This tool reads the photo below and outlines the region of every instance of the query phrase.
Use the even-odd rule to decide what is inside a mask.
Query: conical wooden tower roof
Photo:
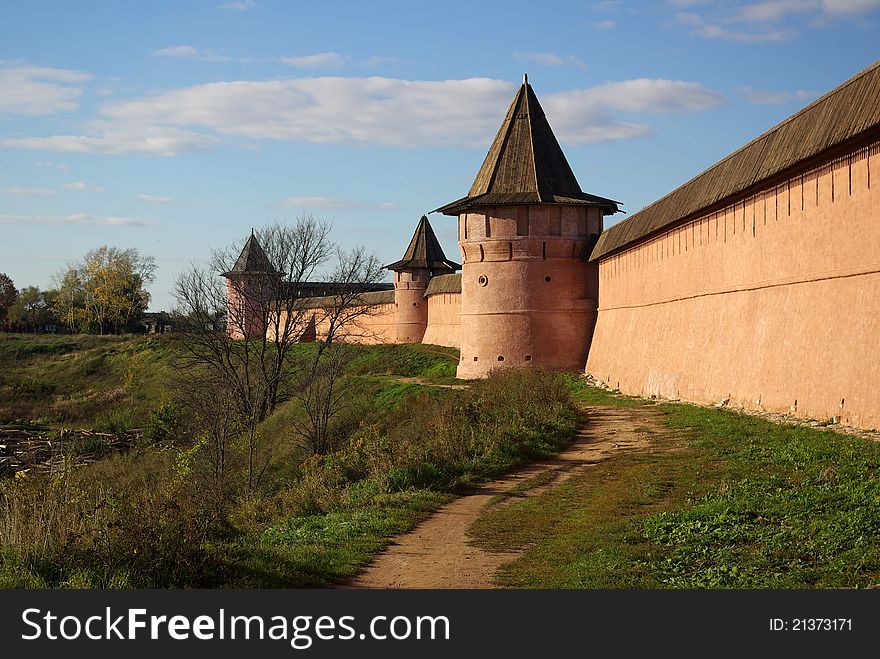
[[[222,276],[249,274],[264,274],[276,272],[255,235],[252,231],[232,269]]]
[[[416,269],[428,269],[432,275],[441,274],[448,274],[460,269],[461,265],[446,258],[442,248],[426,216],[423,214],[403,258],[396,262],[385,266],[385,268],[394,271]]]
[[[618,211],[618,202],[586,193],[582,191],[556,139],[532,88],[525,77],[514,99],[467,196],[436,210],[445,214],[456,215],[470,208],[498,205],[551,203],[600,206],[605,214],[611,214]]]

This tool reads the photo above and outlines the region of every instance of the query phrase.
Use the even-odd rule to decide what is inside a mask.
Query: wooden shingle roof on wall
[[[425,297],[437,294],[450,293],[461,293],[461,274],[446,274],[448,275],[435,276],[430,280],[425,292]]]
[[[599,259],[690,218],[740,194],[755,186],[843,144],[867,131],[880,127],[880,60],[852,78],[719,162],[669,194],[602,233],[589,259]]]
[[[393,290],[385,290],[381,291],[373,291],[361,293],[355,301],[347,301],[355,306],[359,304],[366,306],[371,306],[389,304],[393,304],[395,300],[395,294]],[[332,308],[340,303],[339,298],[333,295],[320,297],[304,298],[296,307],[301,309],[322,308]]]

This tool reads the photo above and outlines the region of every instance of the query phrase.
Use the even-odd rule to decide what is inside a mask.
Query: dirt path
[[[573,444],[557,457],[530,465],[499,480],[488,483],[473,493],[462,497],[442,507],[431,517],[409,533],[399,537],[351,582],[351,588],[493,588],[493,574],[503,564],[517,557],[518,553],[492,553],[469,544],[468,529],[493,497],[511,496],[513,490],[517,496],[530,496],[560,483],[589,465],[595,464],[620,451],[646,447],[650,432],[661,432],[660,412],[647,408],[590,407],[584,424]],[[522,485],[528,478],[556,476],[551,482],[520,492]]]

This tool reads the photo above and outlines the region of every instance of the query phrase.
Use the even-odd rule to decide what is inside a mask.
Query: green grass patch
[[[256,491],[248,495],[244,487],[246,443],[233,439],[224,458],[227,477],[222,483],[215,477],[217,455],[198,441],[159,449],[182,410],[157,406],[149,420],[157,447],[142,446],[130,455],[113,456],[51,478],[38,477],[0,481],[0,583],[10,587],[270,587],[331,586],[351,576],[399,533],[407,532],[460,489],[497,476],[516,465],[553,453],[570,441],[579,420],[561,376],[536,370],[500,372],[463,390],[399,381],[395,375],[380,360],[377,373],[348,374],[339,381],[347,402],[334,418],[334,451],[310,456],[292,428],[303,413],[294,399],[283,405],[258,428],[260,473]],[[446,355],[430,355],[428,370],[455,360]],[[125,416],[107,415],[106,425],[129,423]],[[399,356],[421,351],[408,349],[392,351]],[[393,352],[369,349],[360,356]],[[122,357],[105,354],[105,364]]]
[[[0,423],[32,423],[98,428],[103,430],[114,431],[144,426],[153,408],[167,397],[168,383],[172,376],[173,340],[168,337],[146,337],[38,335],[5,334],[0,337]]]
[[[521,497],[532,490],[548,484],[556,480],[559,474],[559,468],[551,468],[543,471],[536,475],[522,481],[502,494],[494,496],[489,500],[488,505],[495,505],[513,497]]]
[[[669,432],[653,435],[648,450],[619,454],[538,495],[487,512],[471,529],[478,544],[493,550],[525,550],[520,558],[501,569],[500,583],[517,587],[584,588],[803,588],[868,587],[880,581],[880,445],[859,438],[808,428],[776,424],[726,411],[678,404],[662,405]]]
[[[341,583],[352,576],[378,552],[388,545],[394,536],[409,531],[451,497],[442,493],[419,490],[395,493],[377,497],[368,504],[349,502],[347,506],[327,513],[292,517],[236,542],[219,544],[215,549],[226,558],[223,568],[223,582],[226,587],[254,588],[297,587],[326,587]]]

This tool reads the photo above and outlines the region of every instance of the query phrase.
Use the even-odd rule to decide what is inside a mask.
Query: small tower
[[[266,303],[272,295],[279,293],[281,276],[272,265],[252,230],[250,236],[231,270],[221,275],[226,278],[227,298],[227,336],[238,339],[249,339],[260,336],[266,332],[269,309]]]
[[[453,273],[462,266],[447,259],[426,216],[423,214],[404,256],[401,260],[384,267],[394,272],[396,316],[395,320],[396,332],[396,343],[416,343],[421,342],[427,328],[428,318],[427,310],[428,306],[424,294],[429,281],[433,276]]]
[[[461,357],[457,373],[462,378],[484,377],[495,367],[535,365],[574,371],[583,370],[597,313],[598,267],[586,260],[602,229],[604,216],[618,212],[618,202],[582,192],[532,89],[525,76],[467,196],[436,210],[459,218],[459,243],[462,253]]]

